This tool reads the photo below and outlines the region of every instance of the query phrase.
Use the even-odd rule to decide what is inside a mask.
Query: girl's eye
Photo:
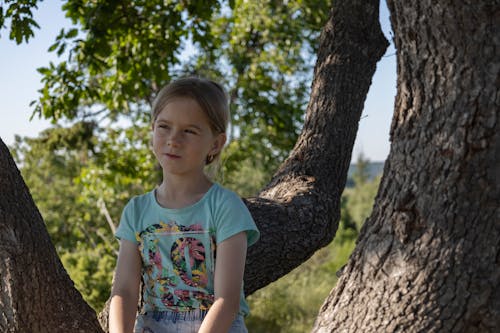
[[[185,132],[191,134],[197,134],[194,130],[188,129],[186,129]]]

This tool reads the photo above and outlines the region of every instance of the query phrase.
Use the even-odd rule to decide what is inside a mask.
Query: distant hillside
[[[379,175],[383,174],[384,162],[369,162],[368,167],[368,172],[370,181]],[[355,172],[356,168],[356,164],[351,164],[348,171],[348,177],[346,185],[346,187],[353,187],[354,183],[352,179],[352,174]]]

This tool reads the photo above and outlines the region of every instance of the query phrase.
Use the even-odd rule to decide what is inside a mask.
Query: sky
[[[39,2],[39,8],[34,14],[34,19],[40,24],[40,29],[35,30],[35,37],[31,39],[28,44],[24,43],[19,45],[8,39],[7,30],[0,30],[0,137],[8,145],[12,144],[16,134],[21,136],[36,137],[39,132],[51,125],[50,121],[36,117],[30,120],[33,108],[28,105],[37,98],[38,91],[42,86],[40,80],[41,76],[35,69],[48,65],[51,60],[56,63],[61,60],[53,53],[47,51],[54,41],[61,28],[70,27],[70,21],[64,17],[61,7],[62,1],[52,0]],[[389,15],[385,1],[381,0],[380,19],[382,29],[386,37],[391,43],[384,56],[379,62],[365,104],[352,156],[354,163],[361,153],[371,161],[384,161],[388,155],[390,147],[389,134],[396,92],[396,59],[389,19]]]

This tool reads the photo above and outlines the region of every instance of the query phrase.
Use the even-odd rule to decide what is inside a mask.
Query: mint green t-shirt
[[[125,207],[115,236],[119,239],[124,239],[137,243],[142,259],[142,271],[144,284],[142,313],[150,311],[171,311],[180,312],[198,309],[207,311],[214,302],[214,279],[216,248],[219,243],[232,236],[243,231],[247,232],[248,246],[255,243],[259,237],[259,232],[247,208],[239,197],[233,192],[214,183],[201,199],[193,205],[179,209],[170,209],[160,206],[156,199],[154,190],[143,195],[132,198]],[[249,311],[242,288],[240,299],[240,314],[247,315]]]

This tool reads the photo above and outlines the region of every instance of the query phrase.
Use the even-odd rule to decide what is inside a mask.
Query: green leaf
[[[60,44],[61,43],[57,42],[53,44],[48,48],[48,52],[52,52],[58,48]]]
[[[66,43],[63,43],[63,45],[62,43],[57,51],[57,55],[60,56],[64,53],[66,47]]]
[[[66,33],[65,37],[68,39],[76,37],[78,34],[78,30],[77,28],[73,28],[71,29]]]

